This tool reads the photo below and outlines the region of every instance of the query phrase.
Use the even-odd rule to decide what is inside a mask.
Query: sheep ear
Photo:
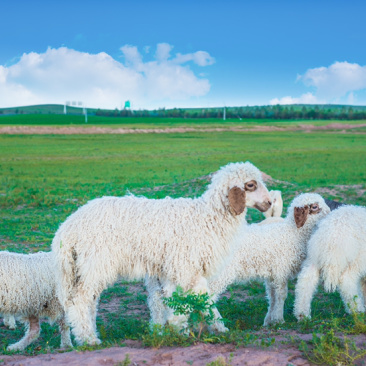
[[[295,207],[294,210],[294,217],[297,228],[302,228],[305,223],[307,219],[309,212],[309,207],[307,206],[303,207]]]
[[[236,187],[231,188],[229,192],[228,196],[230,207],[234,215],[239,215],[244,212],[246,205],[245,195],[245,191],[239,187],[235,186]]]

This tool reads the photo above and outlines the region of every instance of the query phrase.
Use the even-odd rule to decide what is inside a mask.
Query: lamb
[[[166,315],[168,310],[163,301],[164,296],[162,287],[159,279],[146,276],[144,283],[148,293],[147,301],[150,312],[150,326],[152,327],[156,324],[163,325],[167,323]],[[256,225],[266,225],[275,222],[279,222],[285,220],[281,217],[283,208],[283,203],[281,191],[277,190],[271,190],[269,193],[272,203],[270,208],[262,214],[267,218]],[[223,332],[228,329],[220,322],[216,322],[214,327],[209,327],[209,330],[219,330]],[[214,310],[216,313],[216,318],[220,318],[218,311]]]
[[[11,318],[14,320],[13,316],[19,317],[26,325],[26,332],[23,338],[18,342],[8,346],[7,350],[11,351],[24,349],[39,337],[40,330],[39,317],[47,317],[51,322],[58,321],[61,334],[61,347],[72,347],[70,336],[70,331],[65,321],[63,309],[56,296],[55,284],[53,272],[54,268],[54,263],[52,253],[48,253],[40,252],[32,254],[21,254],[2,251],[0,254],[0,295],[2,299],[0,303],[0,313],[7,319]]]
[[[268,311],[264,321],[264,326],[284,321],[283,313],[284,303],[287,296],[287,283],[289,279],[295,277],[298,272],[305,257],[307,243],[315,226],[330,210],[320,195],[313,193],[305,193],[296,197],[291,204],[286,217],[283,221],[261,226],[259,225],[242,226],[235,239],[239,244],[233,248],[238,248],[234,254],[231,262],[227,264],[224,270],[209,280],[209,288],[214,295],[214,300],[234,281],[242,282],[256,279],[265,281],[266,291],[269,303]]]
[[[77,343],[100,344],[97,337],[95,321],[99,296],[103,289],[115,282],[119,275],[127,279],[141,279],[146,275],[160,279],[165,296],[170,296],[178,284],[185,290],[191,289],[197,292],[208,292],[207,278],[213,275],[225,260],[230,252],[230,244],[236,232],[245,218],[246,207],[255,207],[262,211],[268,210],[271,203],[268,191],[262,180],[260,171],[250,163],[230,163],[222,168],[214,175],[211,183],[202,196],[195,198],[179,198],[149,199],[132,195],[121,197],[104,197],[92,200],[72,214],[59,228],[53,240],[52,247],[56,260],[57,284],[57,292],[65,311]],[[167,316],[169,323],[182,327],[186,326],[186,320],[174,316],[173,311]]]
[[[263,216],[264,215],[266,219],[272,217],[281,217],[283,209],[283,203],[281,191],[277,190],[270,190],[269,193],[271,198],[272,204],[271,206],[267,211],[263,212]]]
[[[347,205],[334,210],[321,222],[309,241],[307,252],[307,257],[303,264],[302,269],[299,275],[295,291],[295,303],[294,314],[298,320],[306,317],[310,318],[311,312],[311,301],[320,279],[324,282],[325,290],[329,292],[338,289],[342,297],[347,312],[355,311],[360,313],[365,311],[366,288],[363,282],[366,276],[366,207]]]

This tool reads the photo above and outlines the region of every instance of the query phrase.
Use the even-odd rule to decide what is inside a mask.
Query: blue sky
[[[130,99],[134,108],[222,106],[304,103],[338,103],[366,105],[366,23],[364,19],[366,1],[301,1],[297,0],[287,1],[142,1],[11,1],[1,1],[0,44],[0,107],[44,103],[62,103],[66,101],[79,100],[89,107],[121,108],[125,100]]]

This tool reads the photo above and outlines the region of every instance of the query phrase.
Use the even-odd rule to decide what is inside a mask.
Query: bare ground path
[[[233,366],[240,365],[257,366],[262,365],[285,366],[290,365],[295,366],[302,366],[311,365],[308,361],[301,357],[301,352],[293,348],[284,347],[280,349],[268,350],[241,347],[237,348],[229,344],[221,345],[200,344],[188,347],[177,347],[154,349],[149,348],[121,347],[114,347],[101,350],[80,352],[75,351],[57,354],[47,354],[29,357],[25,356],[3,356],[1,365],[22,366],[49,366],[53,365],[72,366],[97,366],[104,365],[108,366],[123,365],[127,354],[131,361],[130,366],[151,366],[164,365],[185,366],[189,365],[198,366],[204,366],[221,358],[228,365]]]
[[[141,129],[100,127],[96,126],[63,126],[59,127],[53,126],[8,126],[0,127],[0,134],[127,134],[166,133],[206,132],[224,132],[228,131],[237,132],[249,132],[247,131],[258,132],[285,131],[302,131],[306,132],[317,131],[340,131],[345,132],[360,128],[366,127],[366,124],[356,124],[330,123],[330,124],[318,126],[307,124],[303,124],[292,126],[283,127],[258,125],[247,128],[241,126],[224,128],[220,127],[214,128],[208,128],[204,127],[200,128],[185,127]],[[361,134],[365,132],[357,132]]]

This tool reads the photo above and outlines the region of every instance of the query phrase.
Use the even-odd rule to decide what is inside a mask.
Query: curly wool
[[[140,279],[146,275],[157,277],[166,283],[166,287],[173,287],[178,284],[184,289],[207,290],[207,285],[203,279],[214,274],[230,252],[230,244],[241,223],[245,218],[245,211],[238,215],[234,215],[229,207],[228,196],[229,190],[235,186],[243,189],[246,181],[256,180],[269,201],[268,192],[263,183],[260,171],[250,163],[245,163],[232,163],[222,168],[214,175],[211,183],[205,193],[197,198],[179,198],[149,199],[132,195],[123,197],[105,197],[93,200],[80,208],[61,225],[54,238],[52,246],[57,262],[57,272],[58,294],[66,310],[68,319],[73,328],[77,342],[99,343],[95,331],[96,302],[102,290],[115,281],[119,275],[127,279]]]
[[[253,280],[265,280],[268,299],[270,306],[264,322],[264,326],[277,322],[283,322],[283,304],[287,296],[287,282],[297,274],[305,257],[306,251],[306,245],[316,224],[329,212],[329,208],[320,195],[313,193],[304,193],[295,198],[289,208],[285,219],[265,225],[257,225],[243,226],[235,238],[237,250],[233,251],[233,259],[224,270],[209,280],[209,289],[218,296],[232,283]],[[305,223],[301,228],[297,227],[294,217],[294,207],[303,207],[315,203],[322,209],[318,214],[309,214]]]
[[[167,311],[162,299],[164,296],[160,281],[156,278],[146,276],[144,283],[148,293],[147,302],[150,312],[151,317],[150,320],[150,324],[152,327],[156,324],[164,325],[166,323]],[[283,208],[283,203],[281,191],[277,190],[270,190],[269,194],[272,203],[270,208],[262,214],[267,218],[256,225],[265,225],[276,222],[280,222],[284,220],[281,216]],[[225,331],[226,329],[223,324],[217,322],[213,328],[209,330],[218,330]]]
[[[32,254],[21,254],[2,251],[0,255],[0,293],[2,300],[0,303],[0,313],[7,318],[13,316],[22,318],[30,329],[28,329],[23,339],[14,345],[9,346],[10,350],[22,349],[39,336],[35,334],[31,336],[35,339],[29,339],[29,332],[32,333],[32,326],[28,325],[32,318],[35,329],[40,317],[47,317],[51,322],[58,321],[62,321],[64,314],[63,309],[56,296],[56,292],[54,274],[54,263],[52,253],[48,253],[40,252]],[[62,328],[63,336],[63,341],[70,345],[68,330]],[[37,334],[37,329],[33,331]]]
[[[362,281],[366,274],[366,208],[358,206],[342,206],[332,212],[321,222],[309,241],[307,252],[307,257],[303,264],[296,287],[295,307],[294,311],[296,318],[310,317],[310,309],[311,301],[319,280],[323,280],[325,290],[329,292],[339,289],[347,311],[355,310],[361,312],[365,311],[364,299],[366,292],[362,287]]]

